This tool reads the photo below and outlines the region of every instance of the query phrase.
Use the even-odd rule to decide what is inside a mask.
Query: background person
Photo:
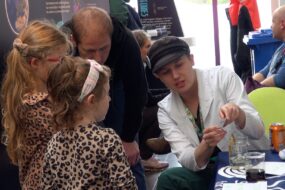
[[[7,58],[6,71],[2,85],[2,100],[1,104],[3,109],[3,125],[8,138],[7,145],[7,151],[10,158],[13,163],[19,166],[19,178],[22,189],[35,190],[41,189],[42,169],[43,159],[47,144],[55,131],[51,119],[51,106],[46,87],[46,82],[49,71],[53,68],[60,62],[62,57],[66,55],[70,49],[70,43],[64,34],[51,24],[40,21],[34,21],[21,31],[18,37],[14,40],[13,47]]]
[[[110,8],[110,14],[113,18],[114,17],[124,25],[127,26],[128,22],[129,15],[128,17],[129,12],[128,10],[127,3],[131,0],[109,0]]]
[[[77,52],[80,57],[94,59],[100,64],[109,66],[112,72],[112,77],[110,81],[110,98],[111,96],[110,106],[104,122],[105,126],[114,129],[119,135],[122,140],[132,170],[136,178],[139,189],[145,189],[144,173],[140,161],[139,149],[135,139],[141,125],[142,117],[142,112],[146,101],[147,91],[145,76],[138,45],[131,32],[123,26],[120,22],[113,18],[110,18],[105,10],[95,7],[87,7],[80,10],[73,16],[71,25],[72,27],[72,35],[78,51]]]
[[[164,169],[168,167],[168,163],[157,160],[154,155],[152,150],[147,146],[146,141],[151,138],[160,137],[161,131],[158,126],[157,113],[158,108],[157,103],[165,97],[169,93],[169,89],[148,89],[148,100],[144,109],[143,114],[143,119],[141,128],[139,132],[139,143],[140,153],[145,171],[159,171]],[[148,52],[151,45],[151,40],[149,35],[143,30],[135,30],[131,32],[133,33],[140,47],[141,55],[145,70],[148,69],[150,70],[150,64],[148,56]],[[147,80],[148,83],[152,81]]]
[[[265,67],[260,71],[256,73],[253,77],[253,79],[261,83],[262,85],[267,86],[274,86],[285,89],[285,43],[282,43],[279,48],[275,51],[271,59]],[[280,7],[274,11],[272,20],[272,24],[271,29],[272,27],[273,38],[280,40],[285,41],[285,6]]]
[[[158,181],[157,189],[208,189],[209,185],[214,169],[211,159],[220,151],[228,151],[228,140],[231,134],[249,136],[249,149],[257,149],[262,150],[269,149],[269,142],[264,133],[264,126],[257,112],[248,99],[241,80],[234,72],[222,67],[216,67],[211,69],[203,70],[193,68],[194,63],[194,59],[186,42],[176,37],[170,36],[157,40],[152,46],[149,53],[153,73],[171,90],[170,94],[158,103],[159,108],[158,115],[159,126],[161,129],[165,138],[171,144],[171,150],[177,157],[182,167],[168,169],[161,174]]]
[[[47,84],[48,88],[53,104],[54,119],[56,126],[60,131],[55,134],[49,143],[44,161],[44,176],[43,174],[44,189],[137,189],[135,179],[132,173],[119,136],[111,128],[103,128],[98,125],[98,122],[104,119],[108,109],[110,99],[109,94],[109,85],[110,69],[97,63],[93,60],[85,60],[78,57],[77,58],[65,57],[60,64],[50,74]]]
[[[110,8],[110,15],[118,20],[125,26],[129,29],[132,30],[137,29],[141,29],[142,27],[142,26],[139,15],[138,14],[134,8],[128,4],[131,1],[129,0],[109,0]]]

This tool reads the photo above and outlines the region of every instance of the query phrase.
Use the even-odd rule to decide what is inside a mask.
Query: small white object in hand
[[[280,159],[285,160],[285,149],[283,149],[279,151],[279,155]]]

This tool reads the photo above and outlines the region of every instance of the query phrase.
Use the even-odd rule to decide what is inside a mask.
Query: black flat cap
[[[157,72],[157,71],[165,65],[166,65],[178,59],[182,56],[186,54],[190,54],[190,49],[188,45],[185,41],[174,36],[166,36],[154,42],[149,51],[149,56],[151,64],[151,68],[153,73]]]

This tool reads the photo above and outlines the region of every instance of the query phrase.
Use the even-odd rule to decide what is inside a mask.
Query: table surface
[[[220,152],[217,159],[216,166],[216,173],[214,187],[210,188],[213,189],[218,190],[222,190],[224,182],[225,183],[242,183],[246,182],[245,177],[245,171],[243,170],[234,170],[229,167],[228,157],[228,153],[226,152]],[[266,178],[268,189],[285,190],[285,176],[266,176]],[[263,151],[266,153],[265,160],[266,161],[284,162],[279,158],[278,154],[270,151]]]

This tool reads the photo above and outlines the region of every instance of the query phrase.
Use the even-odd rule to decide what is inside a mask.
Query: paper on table
[[[250,190],[248,189],[253,190],[267,190],[267,182],[265,181],[258,181],[260,182],[252,183],[224,183],[223,185],[223,189],[221,190]]]
[[[266,174],[277,175],[285,175],[285,162],[265,162],[265,172]]]

